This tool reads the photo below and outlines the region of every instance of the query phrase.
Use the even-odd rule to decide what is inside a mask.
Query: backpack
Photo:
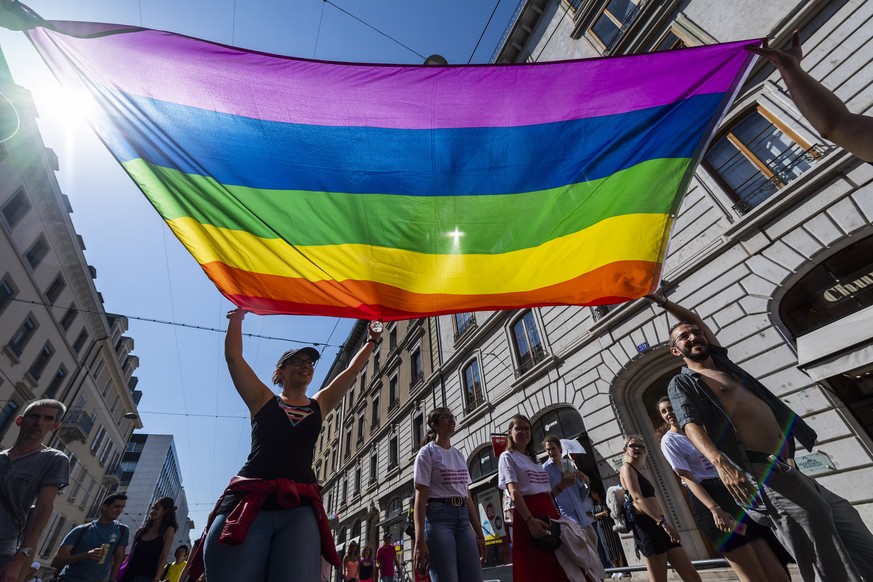
[[[627,495],[624,489],[619,485],[613,485],[606,491],[605,502],[615,522],[612,530],[618,533],[628,533],[634,520],[634,511],[631,497]]]

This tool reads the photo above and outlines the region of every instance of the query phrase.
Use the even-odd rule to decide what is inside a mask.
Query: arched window
[[[476,481],[482,478],[497,472],[498,468],[498,460],[494,456],[492,448],[489,446],[476,453],[470,460],[468,466],[472,481]]]
[[[516,376],[522,375],[544,359],[545,354],[532,310],[527,312],[512,325],[512,339],[517,363]]]
[[[463,377],[464,399],[465,413],[473,410],[485,402],[484,393],[482,387],[479,364],[477,359],[473,359],[463,370],[462,373]]]
[[[532,424],[532,436],[535,449],[537,453],[543,452],[542,442],[545,436],[550,435],[554,435],[560,438],[574,439],[584,432],[584,425],[581,416],[578,411],[573,408],[567,407],[563,407],[548,412]]]
[[[361,533],[361,520],[359,519],[354,522],[354,523],[351,529],[350,538],[351,540],[355,540],[360,537]]]
[[[348,528],[342,527],[337,535],[337,545],[344,544],[346,540],[346,529]]]

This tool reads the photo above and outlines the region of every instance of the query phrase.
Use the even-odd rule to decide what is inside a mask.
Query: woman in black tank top
[[[684,550],[679,543],[679,535],[675,528],[667,522],[652,484],[639,470],[646,455],[646,446],[640,437],[632,435],[624,442],[624,461],[620,473],[621,482],[627,493],[633,500],[635,514],[631,525],[636,546],[643,558],[651,582],[667,582],[667,561],[685,582],[700,582],[701,579]]]
[[[225,356],[234,386],[250,412],[252,431],[251,451],[238,476],[267,480],[284,479],[300,484],[316,484],[316,478],[312,466],[315,445],[321,429],[323,415],[335,408],[352,385],[376,346],[381,332],[368,327],[369,335],[347,368],[311,398],[305,395],[313,377],[315,363],[321,354],[313,347],[288,350],[279,359],[272,377],[272,383],[281,387],[281,393],[275,395],[256,375],[242,357],[242,322],[246,312],[236,309],[228,313],[229,322],[225,344]],[[321,551],[318,522],[309,498],[301,497],[301,506],[289,508],[280,506],[275,495],[269,495],[252,522],[243,543],[234,545],[218,542],[227,518],[245,494],[236,493],[226,494],[207,533],[204,554],[207,579],[211,582],[257,582],[265,580],[318,580],[321,562]]]
[[[149,582],[160,579],[175,533],[178,528],[176,517],[176,508],[174,500],[168,497],[163,497],[154,503],[143,526],[136,533],[132,541],[130,554],[127,559],[123,575],[119,578],[124,582]]]

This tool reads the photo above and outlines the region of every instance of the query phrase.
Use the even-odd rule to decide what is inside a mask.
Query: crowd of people
[[[30,403],[16,420],[19,433],[12,447],[0,452],[0,582],[23,582],[36,579],[36,571],[42,566],[33,560],[36,544],[51,515],[58,492],[70,482],[69,460],[62,452],[44,445],[43,441],[49,433],[58,429],[67,408],[60,402],[52,399],[41,399]],[[117,520],[126,507],[127,496],[123,493],[112,493],[102,500],[97,519],[74,528],[65,535],[51,563],[56,570],[55,581],[60,582],[102,582],[108,580],[123,582],[177,582],[185,565],[180,566],[187,554],[186,545],[177,549],[175,562],[169,565],[166,560],[177,527],[174,500],[167,497],[159,499],[153,506],[142,527],[131,537],[127,526]]]
[[[167,561],[177,526],[173,499],[158,498],[143,525],[132,535],[118,520],[128,498],[117,492],[103,499],[98,518],[67,533],[52,562],[60,581],[178,582],[187,579],[200,581],[319,580],[322,560],[340,569],[348,582],[393,582],[399,561],[387,532],[377,552],[350,543],[342,561],[336,551],[311,463],[323,416],[341,401],[379,341],[381,330],[370,326],[368,339],[344,370],[311,398],[306,395],[319,352],[311,347],[289,350],[278,360],[272,380],[281,390],[276,395],[260,380],[242,357],[243,310],[231,310],[224,349],[230,376],[252,419],[251,451],[244,466],[229,483],[210,516],[205,535],[189,557],[187,545],[176,548],[174,561]],[[873,579],[873,537],[853,505],[800,472],[793,463],[795,440],[811,451],[818,435],[792,409],[733,361],[700,317],[658,293],[648,297],[680,321],[669,330],[669,350],[686,364],[670,382],[657,410],[665,424],[659,434],[661,451],[687,490],[696,524],[743,581],[787,581],[787,563],[795,562],[803,580],[853,582]],[[622,549],[601,491],[591,489],[591,478],[563,459],[560,439],[549,435],[542,444],[549,458],[542,465],[536,457],[530,419],[518,413],[508,421],[508,445],[498,461],[499,486],[511,504],[513,578],[517,582],[603,579],[603,563],[619,570],[624,564]],[[427,416],[428,440],[415,458],[414,569],[434,582],[481,582],[485,542],[481,523],[468,489],[471,481],[463,455],[450,444],[456,422],[451,410],[437,407]],[[20,430],[13,446],[0,452],[0,582],[22,582],[35,572],[34,549],[51,515],[58,492],[69,483],[69,460],[62,452],[42,444],[48,434],[58,429],[66,409],[58,400],[42,399],[30,403],[15,421]],[[625,440],[619,478],[628,500],[623,515],[651,581],[666,581],[668,562],[684,581],[700,580],[646,473],[647,439],[634,434]],[[789,49],[749,48],[776,65],[799,109],[820,133],[865,161],[873,162],[873,119],[849,112],[842,101],[800,68],[802,53],[796,32]]]

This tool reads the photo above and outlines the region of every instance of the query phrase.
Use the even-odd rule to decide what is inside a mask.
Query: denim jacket
[[[721,406],[718,399],[698,373],[684,366],[679,374],[672,379],[668,387],[668,395],[679,425],[683,427],[690,422],[706,428],[709,436],[718,449],[740,467],[749,470],[750,466],[744,446],[730,418]],[[787,434],[789,456],[793,456],[795,447],[794,437],[811,452],[818,434],[783,402],[756,379],[730,360],[725,347],[709,345],[710,355],[717,368],[730,374],[742,382],[745,387],[771,408],[779,425]]]

